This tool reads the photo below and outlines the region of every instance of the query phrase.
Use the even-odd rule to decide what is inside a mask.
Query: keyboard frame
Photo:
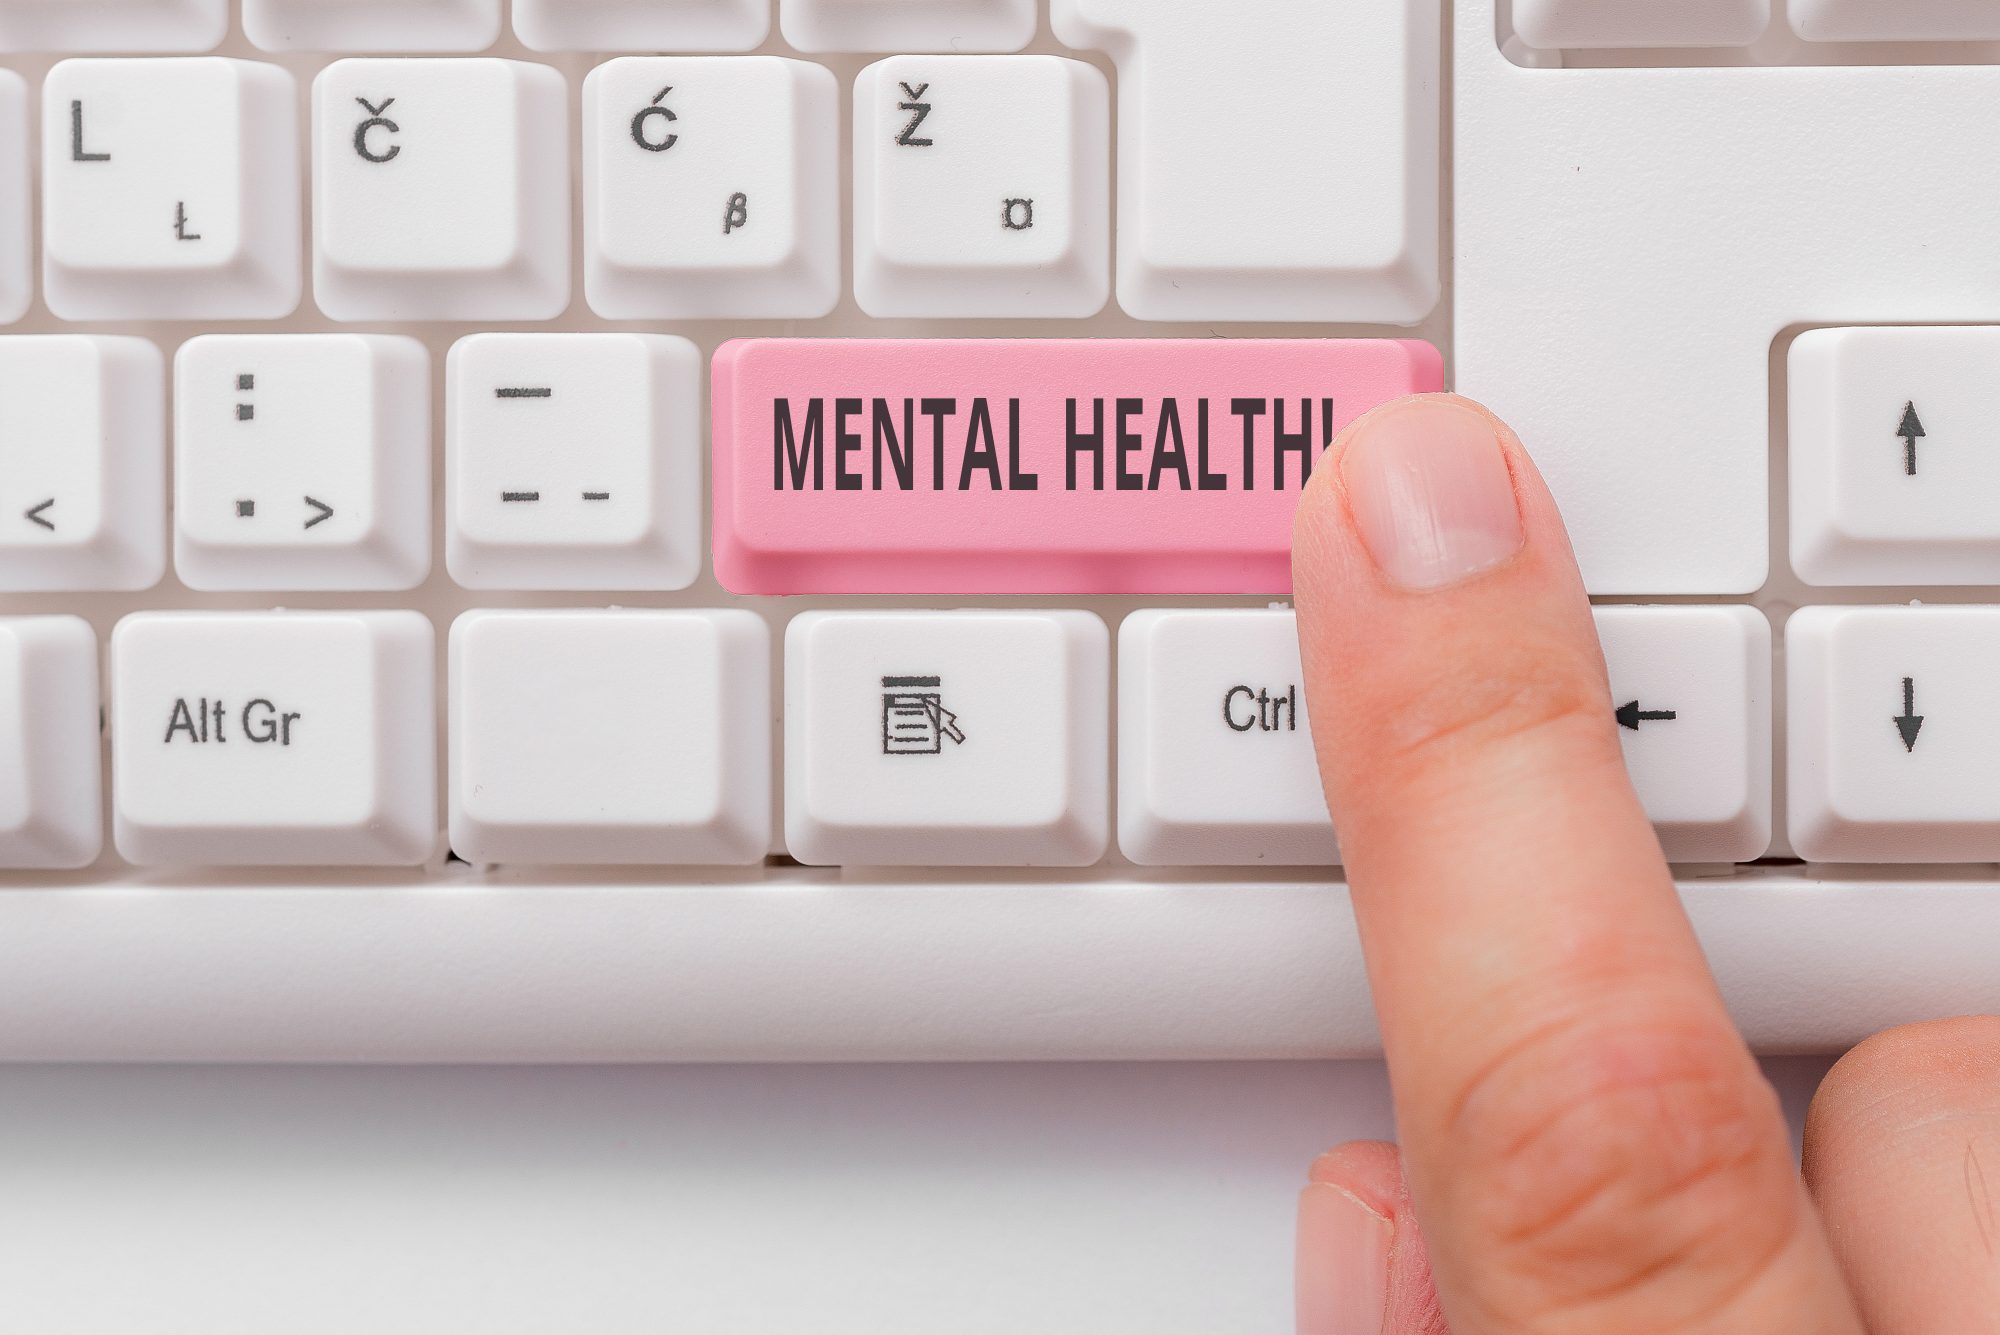
[[[86,873],[0,873],[0,1061],[521,1062],[1318,1058],[1374,1055],[1379,1045],[1348,897],[1336,873],[1136,869],[1116,853],[1088,872],[905,872],[803,868],[780,856],[749,872],[669,868],[567,872],[469,866],[444,854],[419,871],[151,873],[107,857]],[[1773,581],[1754,598],[1651,599],[1646,602],[1751,603],[1769,613],[1778,632],[1778,857],[1753,867],[1678,868],[1682,891],[1740,1024],[1764,1052],[1837,1051],[1889,1023],[2000,1006],[2000,978],[1983,944],[2000,935],[2000,877],[1993,868],[1810,869],[1783,861],[1783,616],[1801,603],[1975,602],[1977,590],[1808,590],[1790,576],[1786,552],[1784,339],[1772,349]],[[470,592],[451,583],[443,565],[444,354],[459,336],[496,330],[668,332],[691,338],[707,358],[729,337],[1426,337],[1452,358],[1450,120],[1445,118],[1446,299],[1422,326],[1148,323],[1111,308],[1088,320],[873,320],[853,304],[847,89],[872,56],[800,57],[828,65],[842,82],[842,304],[818,321],[645,322],[600,320],[583,301],[579,192],[570,312],[541,324],[336,324],[307,298],[293,318],[272,322],[61,323],[41,303],[0,334],[87,332],[143,335],[167,353],[197,333],[403,332],[424,341],[433,359],[434,572],[414,594],[196,594],[170,577],[148,594],[0,595],[0,615],[80,613],[105,637],[125,613],[165,609],[416,608],[435,622],[443,718],[443,634],[462,610],[517,607],[747,607],[770,620],[779,675],[785,623],[808,608],[1085,607],[1111,624],[1141,607],[1266,606],[1273,598],[741,598],[720,590],[709,570],[685,593],[600,596]],[[222,54],[277,63],[297,75],[303,115],[315,71],[335,57],[263,53],[247,44],[237,14]],[[565,75],[574,119],[584,75],[609,55],[541,56],[508,35],[487,54],[551,64]],[[1033,51],[1085,58],[1116,79],[1108,60],[1056,44],[1045,18]],[[0,58],[30,81],[32,105],[52,57]],[[762,52],[797,56],[776,33]]]

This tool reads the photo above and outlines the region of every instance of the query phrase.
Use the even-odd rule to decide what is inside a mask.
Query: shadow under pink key
[[[1442,388],[1441,355],[1427,342],[1393,340],[767,340],[732,341],[714,357],[715,568],[724,587],[743,594],[1287,594],[1293,508],[1315,461],[1345,425],[1382,402]]]

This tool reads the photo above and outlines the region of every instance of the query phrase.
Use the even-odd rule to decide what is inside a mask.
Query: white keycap
[[[832,312],[841,295],[838,82],[823,66],[774,57],[629,58],[611,61],[594,70],[583,85],[585,290],[594,311],[612,319],[817,318]]]
[[[102,848],[103,827],[99,725],[99,675],[96,638],[89,624],[73,616],[0,618],[0,869],[75,869],[94,863]]]
[[[335,335],[206,335],[183,344],[176,361],[176,566],[183,583],[200,590],[402,590],[421,583],[430,570],[431,426],[429,357],[423,345],[410,337]]]
[[[1514,0],[1513,18],[1516,34],[1530,46],[1541,49],[1592,48],[1732,47],[1753,44],[1770,26],[1772,0]]]
[[[567,95],[562,76],[547,66],[486,58],[466,59],[348,59],[327,66],[314,85],[315,275],[317,303],[337,320],[541,320],[561,314],[570,298],[570,179]]]
[[[118,625],[111,640],[114,838],[119,854],[135,864],[151,866],[225,866],[416,865],[430,858],[437,844],[433,629],[415,612],[292,611],[271,613],[174,612],[133,614]]]
[[[750,51],[763,44],[769,35],[771,20],[770,0],[514,0],[514,28],[524,46],[541,51]]]
[[[772,718],[770,633],[762,618],[745,611],[554,611],[471,611],[455,622],[450,639],[450,829],[453,852],[473,863],[751,865],[766,858],[772,839]]]
[[[1630,776],[1670,860],[1684,863],[1752,862],[1769,852],[1772,836],[1772,648],[1769,622],[1754,607],[1606,607],[1595,610],[1596,622],[1608,666],[1614,707]]]
[[[1033,38],[1037,24],[1036,0],[780,0],[780,26],[787,41],[799,50],[809,52],[933,51],[940,52],[1017,52]]]
[[[2000,328],[1957,327],[1816,329],[1797,338],[1789,355],[1789,411],[1792,565],[1803,579],[1820,585],[1981,584],[2000,582],[2000,512],[1990,499],[2000,488],[2000,452],[1994,449],[1993,423],[2000,420]]]
[[[1055,32],[1070,45],[1107,50],[1120,67],[1118,300],[1129,314],[1148,320],[1269,320],[1418,322],[1439,300],[1440,6],[1431,0],[1336,4],[1321,0],[1264,0],[1253,13],[1213,0],[1051,0]]]
[[[200,52],[214,49],[227,34],[228,0],[0,0],[0,52]]]
[[[481,334],[459,341],[448,358],[447,561],[453,579],[466,588],[562,590],[678,590],[692,584],[701,567],[701,356],[691,343],[677,337],[631,334]]]
[[[147,589],[160,580],[165,568],[165,376],[162,355],[152,343],[135,337],[0,336],[0,591],[25,592]]]
[[[0,70],[0,325],[20,320],[32,301],[31,204],[27,85],[19,75],[9,70]]]
[[[871,65],[855,84],[855,296],[863,311],[879,317],[1085,317],[1100,311],[1110,295],[1109,86],[1100,71],[1082,62],[1049,56],[899,56]]]
[[[2000,861],[2000,782],[1995,781],[1995,759],[2000,750],[2000,607],[1810,607],[1794,614],[1787,626],[1789,822],[1793,850],[1808,861],[1943,863]]]
[[[1792,25],[1800,36],[1813,41],[1973,41],[2000,40],[2000,7],[1987,0],[1788,0]]]
[[[500,0],[244,0],[243,19],[246,35],[260,48],[275,51],[331,51],[476,52],[491,46],[500,36],[502,25]]]
[[[51,311],[63,319],[265,319],[289,315],[301,298],[301,189],[295,80],[275,65],[208,57],[163,59],[83,59],[64,61],[50,71],[43,88],[43,261],[45,296]]]
[[[962,612],[809,612],[793,620],[786,640],[785,717],[786,839],[791,856],[812,865],[1083,866],[1099,861],[1108,842],[1108,632],[1100,619],[1085,612],[966,611]]]
[[[1119,847],[1129,859],[1143,866],[1326,865],[1339,861],[1334,832],[1323,795],[1308,721],[1295,618],[1289,610],[1145,610],[1126,618],[1119,639]]]

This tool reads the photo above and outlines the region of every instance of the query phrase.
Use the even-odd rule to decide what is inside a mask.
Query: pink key
[[[1313,461],[1349,422],[1383,401],[1442,388],[1441,355],[1425,342],[1371,340],[752,340],[728,343],[715,354],[713,396],[716,571],[725,588],[744,594],[1289,594],[1292,513]]]

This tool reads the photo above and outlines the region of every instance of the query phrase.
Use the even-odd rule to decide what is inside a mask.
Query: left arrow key
[[[50,531],[54,531],[56,526],[51,518],[47,517],[47,513],[57,502],[52,498],[36,505],[24,512],[24,518],[37,525]]]

